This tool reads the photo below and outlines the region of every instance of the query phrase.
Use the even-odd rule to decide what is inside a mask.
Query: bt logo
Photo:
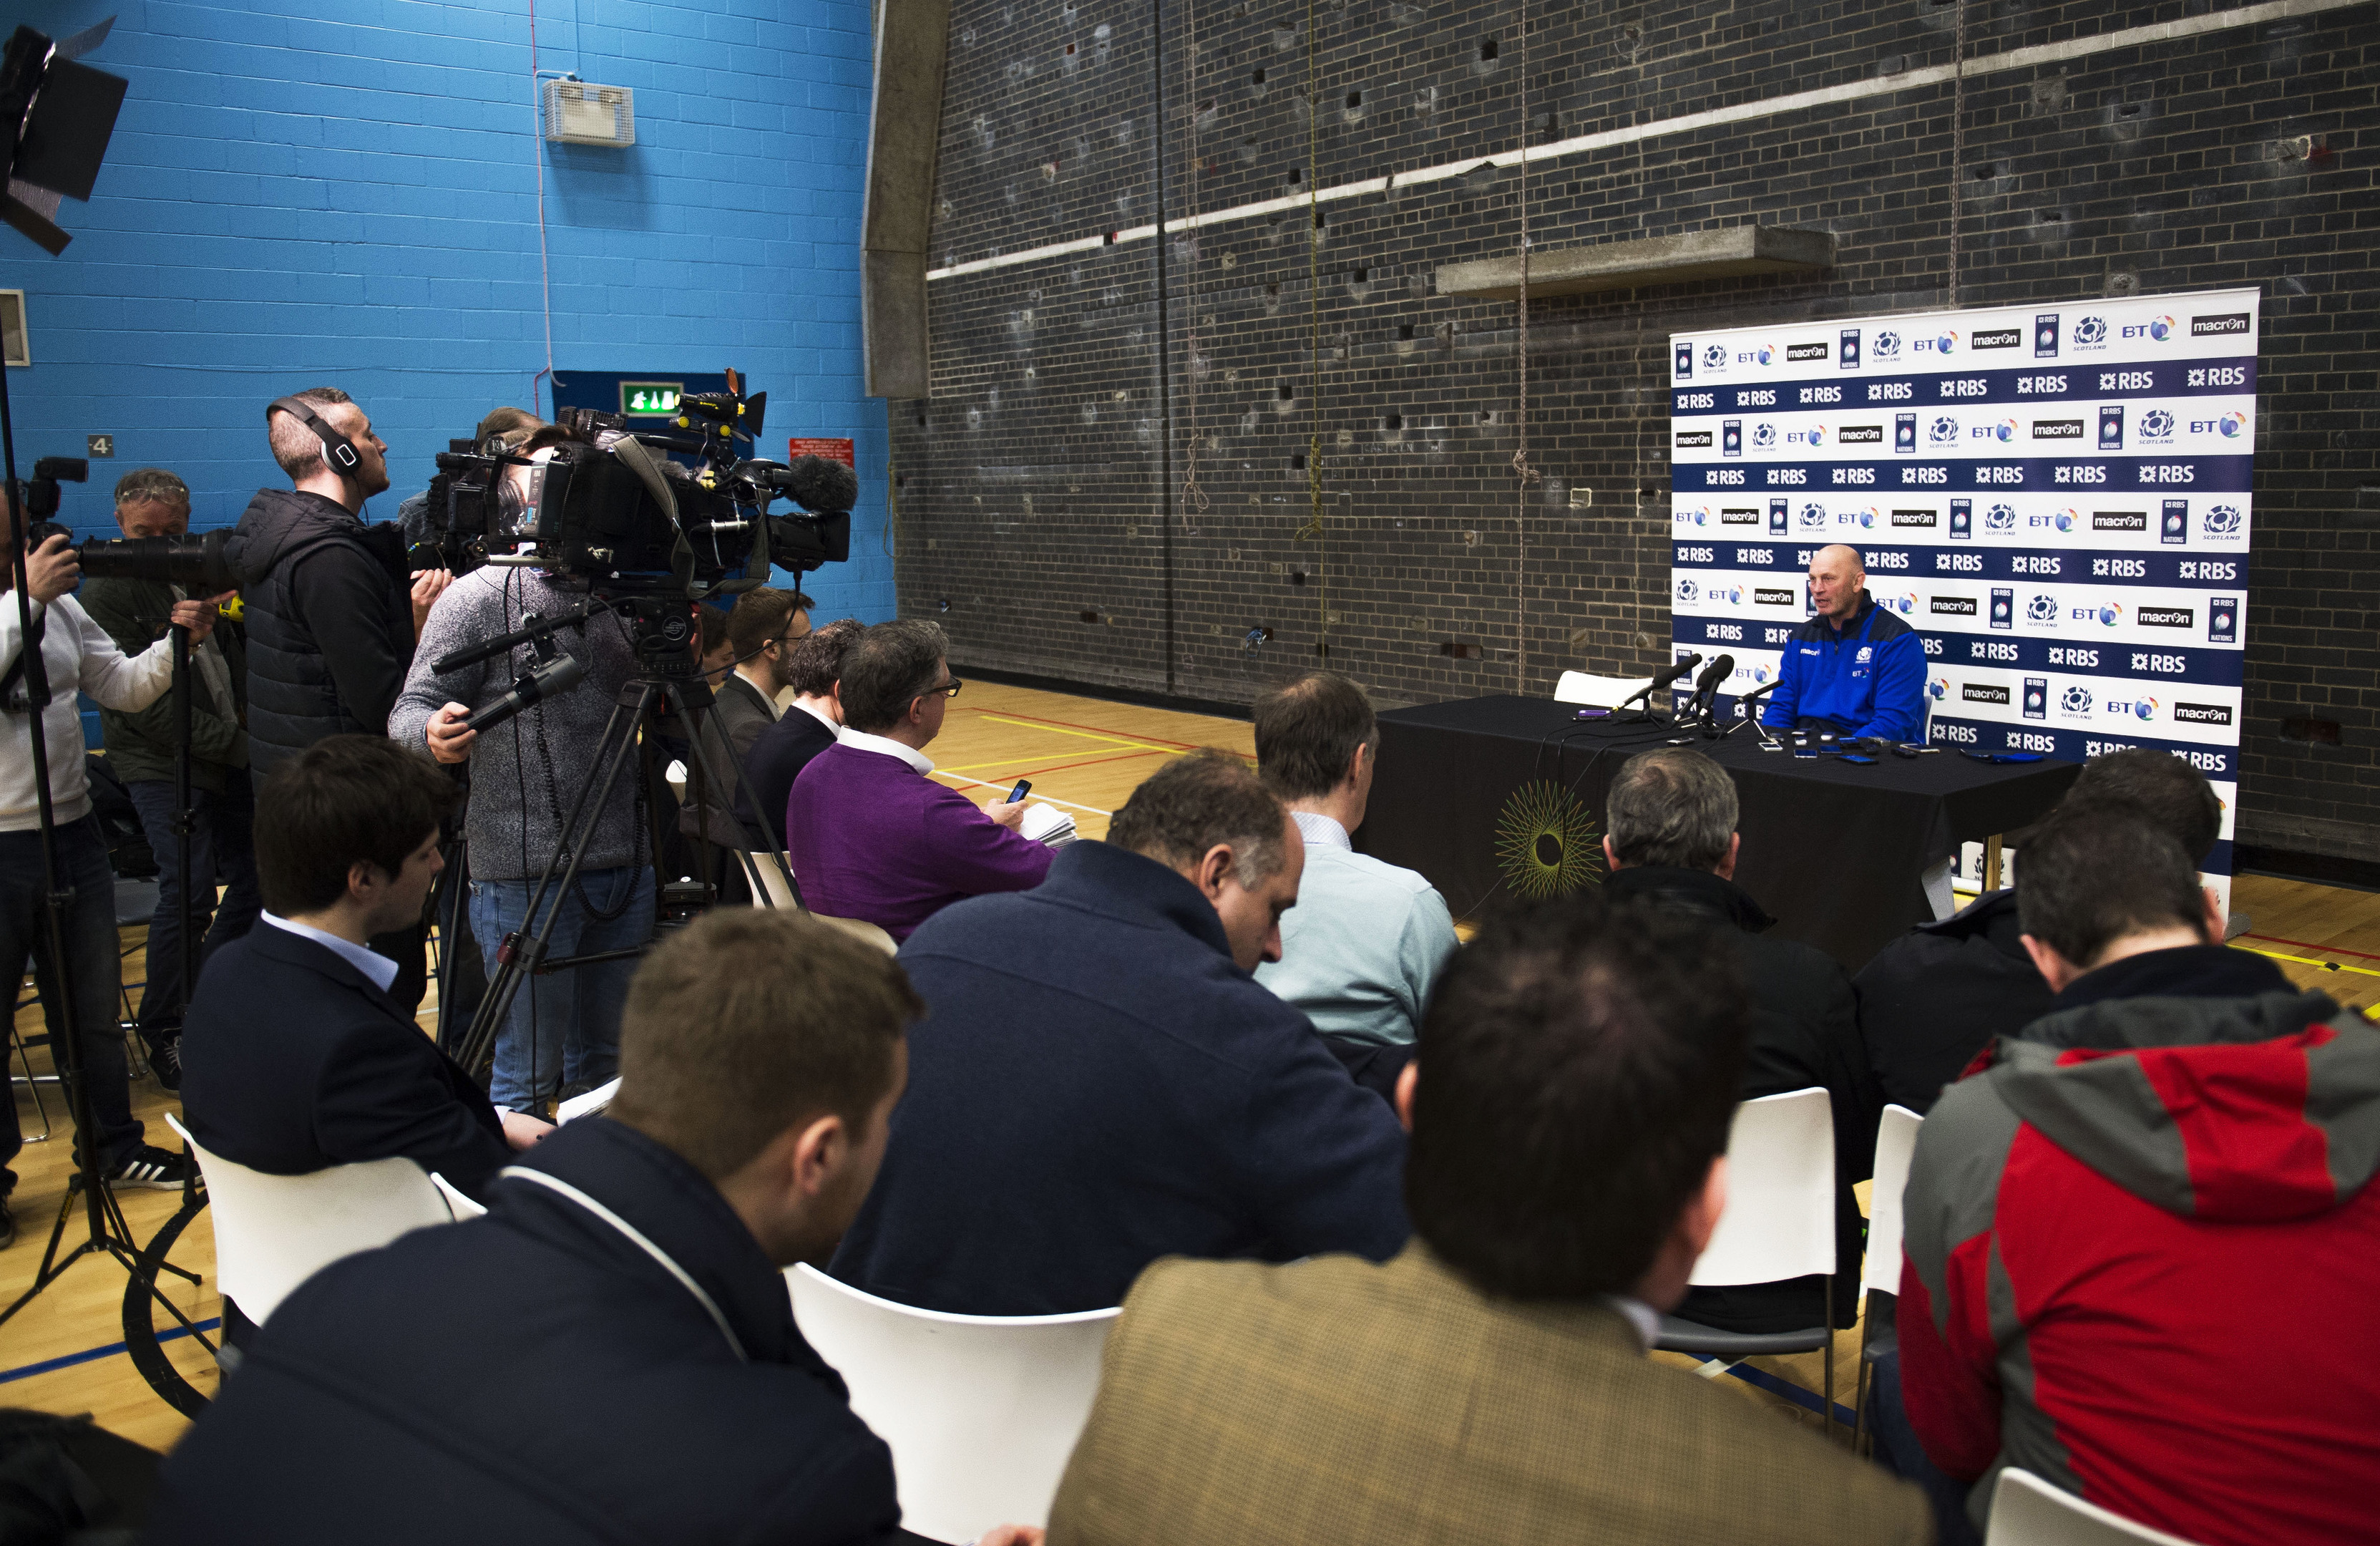
[[[1926,689],[1928,696],[1938,701],[1947,700],[1950,685],[1947,676],[1936,676],[1928,682]]]
[[[2078,620],[2095,620],[2109,627],[2120,627],[2125,615],[2122,604],[2110,602],[2093,606],[2077,607],[2071,610],[2071,617]]]
[[[1774,344],[1764,342],[1748,350],[1739,353],[1736,357],[1738,363],[1754,363],[1763,367],[1770,366],[1779,357],[1779,352]]]
[[[1742,605],[1743,591],[1740,586],[1731,586],[1723,594],[1729,605]],[[1709,594],[1711,600],[1718,601],[1722,593],[1714,590]]]
[[[1873,506],[1858,510],[1838,511],[1835,518],[1838,525],[1854,525],[1864,530],[1874,530],[1879,517],[1879,512]]]
[[[1785,438],[1790,443],[1803,444],[1814,448],[1824,445],[1828,431],[1824,424],[1814,424],[1805,429],[1789,432]]]
[[[2128,324],[2121,329],[2121,336],[2131,339],[2145,336],[2158,342],[2169,341],[2175,335],[2178,323],[2171,315],[2161,315],[2143,324]]]
[[[1678,517],[1681,521],[1697,527],[1706,526],[1710,515],[1707,508],[1697,507],[1690,511],[1681,511]]]
[[[2006,532],[2015,530],[2017,518],[2016,513],[2011,505],[2002,503],[1992,505],[1985,515],[1985,530],[1997,532]]]
[[[1930,350],[1947,356],[1955,349],[1959,335],[1955,330],[1946,330],[1935,337],[1917,339],[1912,347],[1916,352],[1926,352]]]
[[[1914,615],[1917,610],[1917,598],[1913,593],[1904,591],[1896,597],[1888,598],[1884,603],[1904,616]]]
[[[2154,720],[2158,705],[2158,700],[2146,697],[2132,700],[2107,700],[2101,705],[2107,712],[2120,717],[2129,714],[2143,722]]]
[[[2107,328],[2104,319],[2097,316],[2085,316],[2079,320],[2073,328],[2072,338],[2077,345],[2087,347],[2102,344],[2106,338]]]
[[[2227,438],[2236,438],[2245,432],[2248,422],[2247,414],[2238,410],[2232,410],[2224,414],[2218,422],[2221,434]]]
[[[2015,441],[2018,432],[2018,423],[2013,418],[2002,418],[1994,424],[1975,427],[1970,430],[1971,438],[1992,439],[2003,443]]]

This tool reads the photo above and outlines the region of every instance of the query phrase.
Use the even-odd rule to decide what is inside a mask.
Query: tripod
[[[15,590],[27,706],[26,715],[34,774],[43,888],[43,938],[55,1011],[52,1042],[76,1134],[77,1173],[69,1183],[32,1284],[0,1314],[3,1324],[67,1272],[83,1255],[113,1257],[203,1346],[212,1349],[189,1319],[159,1290],[114,1196],[97,1144],[73,984],[67,976],[67,922],[77,894],[61,874],[43,717],[54,698],[32,612],[28,571],[29,501],[18,502],[12,425],[5,367],[0,367],[0,455],[12,504],[17,504],[9,557]],[[86,1236],[60,1255],[78,1191],[82,1195],[87,1223]],[[196,1284],[199,1274],[160,1260],[157,1265]],[[177,669],[188,651],[185,633],[176,647]]]
[[[655,710],[663,708],[686,728],[691,756],[708,787],[735,790],[757,810],[743,771],[731,756],[732,781],[721,780],[704,741],[703,722],[715,698],[695,655],[683,602],[668,597],[635,597],[614,601],[610,608],[626,621],[639,669],[620,689],[599,746],[600,778],[582,785],[517,929],[504,938],[478,1010],[453,1055],[464,1068],[477,1070],[491,1054],[524,977],[638,956],[641,948],[547,959],[548,945],[581,866],[586,846],[629,758],[638,749],[639,729],[655,721]],[[771,854],[798,907],[801,892],[772,845]],[[571,624],[566,616],[538,627],[545,632]],[[462,651],[445,660],[465,658]]]

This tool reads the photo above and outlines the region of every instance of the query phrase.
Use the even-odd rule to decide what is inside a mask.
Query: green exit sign
[[[620,384],[620,411],[624,416],[671,417],[677,415],[683,383],[678,382],[643,382],[623,381]]]

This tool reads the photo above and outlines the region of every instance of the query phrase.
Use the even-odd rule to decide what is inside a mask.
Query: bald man
[[[1770,695],[1762,715],[1762,724],[1900,741],[1919,739],[1924,730],[1925,654],[1921,639],[1902,619],[1876,605],[1864,589],[1866,577],[1861,554],[1839,543],[1819,550],[1811,559],[1808,572],[1811,595],[1817,615],[1790,637],[1780,664],[1780,684]]]

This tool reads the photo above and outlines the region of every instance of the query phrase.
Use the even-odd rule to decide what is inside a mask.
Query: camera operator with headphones
[[[451,577],[440,569],[410,577],[403,537],[395,525],[366,525],[358,517],[366,499],[389,488],[384,445],[361,408],[338,388],[318,386],[275,400],[265,410],[272,454],[295,485],[289,490],[260,490],[241,517],[225,554],[241,581],[248,649],[249,762],[257,783],[312,743],[337,733],[383,734],[409,665],[420,624]],[[424,992],[423,931],[419,927],[374,940],[372,948],[399,961],[400,976],[390,995],[410,1011]]]
[[[600,778],[603,732],[637,663],[624,623],[609,612],[552,632],[552,642],[577,661],[585,675],[576,688],[538,701],[482,734],[464,724],[472,712],[501,700],[536,658],[528,644],[441,673],[436,663],[453,652],[523,628],[530,615],[549,620],[581,608],[588,599],[535,568],[492,563],[456,579],[422,634],[419,650],[388,724],[389,736],[449,766],[469,764],[472,788],[464,814],[471,926],[484,959],[492,963],[507,932],[528,930],[528,904],[588,780]],[[497,1107],[543,1117],[555,1095],[608,1082],[615,1075],[620,1018],[637,960],[632,956],[531,977],[523,982],[497,1035],[490,1095]],[[551,958],[638,949],[652,938],[656,891],[634,763],[617,780],[588,835],[577,883],[561,896],[550,943]],[[577,437],[551,425],[533,433],[515,455],[530,458]]]

